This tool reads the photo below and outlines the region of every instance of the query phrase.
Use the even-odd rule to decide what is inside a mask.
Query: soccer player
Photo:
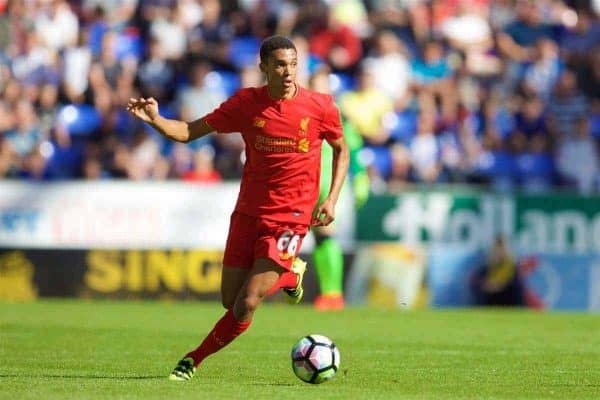
[[[316,226],[312,229],[315,239],[315,248],[313,252],[313,260],[319,286],[320,293],[314,301],[314,308],[320,311],[333,311],[342,310],[345,306],[343,294],[343,274],[344,264],[342,248],[335,236],[334,223],[327,226]],[[353,190],[355,207],[358,208],[366,202],[369,194],[369,179],[365,167],[359,160],[359,153],[363,146],[363,140],[356,128],[347,120],[342,122],[344,136],[349,148],[351,185]],[[320,189],[318,205],[328,197],[332,174],[331,168],[333,156],[333,148],[326,143],[322,145]],[[320,66],[311,76],[309,80],[310,88],[321,93],[330,93],[329,77],[330,69],[326,66]]]
[[[335,206],[348,169],[349,153],[342,131],[339,112],[331,96],[314,92],[299,86],[295,80],[298,61],[295,45],[288,39],[279,35],[264,39],[260,48],[260,68],[266,77],[267,84],[261,87],[240,89],[211,113],[193,122],[166,119],[160,115],[157,102],[152,98],[130,99],[126,108],[134,115],[148,123],[164,136],[175,141],[186,143],[215,131],[219,133],[241,132],[245,145],[246,159],[237,202],[231,217],[229,231],[224,253],[221,291],[222,303],[227,310],[198,347],[184,356],[169,376],[171,380],[187,381],[192,378],[197,368],[205,358],[226,346],[250,326],[254,313],[265,297],[281,288],[285,290],[292,302],[298,302],[302,296],[302,279],[306,264],[295,257],[310,226],[327,226],[335,219]],[[320,154],[323,139],[333,147],[332,175],[329,195],[313,212],[319,192]]]

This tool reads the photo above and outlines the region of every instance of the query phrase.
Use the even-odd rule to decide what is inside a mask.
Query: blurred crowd
[[[214,182],[241,177],[244,143],[239,135],[212,135],[186,145],[169,142],[127,113],[124,107],[129,97],[156,97],[163,115],[189,121],[208,113],[239,88],[264,84],[256,56],[261,39],[276,33],[289,36],[297,46],[300,58],[299,83],[308,87],[312,75],[325,72],[346,124],[354,126],[365,143],[359,159],[368,168],[373,192],[397,191],[409,184],[470,183],[505,191],[543,192],[560,188],[588,193],[600,192],[600,1],[516,0],[238,0],[223,1],[211,0],[0,0],[0,177],[33,180],[89,179],[179,180]]]

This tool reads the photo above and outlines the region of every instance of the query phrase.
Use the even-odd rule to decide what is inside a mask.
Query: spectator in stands
[[[546,101],[549,97],[563,69],[563,64],[559,57],[558,46],[553,40],[546,38],[542,38],[538,40],[533,48],[532,63],[526,66],[524,72],[524,87],[526,92],[540,97]]]
[[[135,180],[158,179],[165,179],[168,171],[164,169],[166,161],[160,153],[160,149],[157,141],[152,138],[146,129],[141,128],[135,134],[128,150],[130,159],[126,166],[127,176],[131,179]]]
[[[600,45],[596,46],[589,57],[589,63],[583,64],[580,65],[578,74],[579,86],[582,92],[591,100],[596,102],[600,102]]]
[[[394,109],[393,103],[390,97],[384,92],[375,87],[373,74],[367,66],[363,64],[358,74],[358,86],[356,90],[348,91],[339,98],[340,110],[344,117],[353,124],[362,136],[366,144],[379,145],[385,144],[389,138],[389,133],[385,128],[383,122],[384,117]]]
[[[411,69],[408,54],[403,44],[400,40],[392,31],[384,30],[375,35],[374,42],[375,42],[374,51],[366,58],[364,62],[374,80],[374,86],[379,90],[385,93],[394,101],[396,108],[402,110],[409,104],[411,97],[410,84],[411,86]]]
[[[424,44],[422,57],[413,60],[412,67],[412,75],[415,88],[418,95],[420,109],[434,110],[438,101],[441,103],[441,114],[444,122],[451,123],[455,121],[457,113],[457,101],[456,92],[453,79],[453,72],[446,56],[442,45],[439,41],[431,40]]]
[[[466,69],[471,74],[480,76],[484,76],[498,73],[500,68],[500,61],[492,52],[494,44],[492,32],[489,22],[487,18],[488,9],[487,5],[479,4],[474,1],[460,0],[455,10],[454,14],[445,19],[440,28],[444,39],[446,39],[451,47],[462,54],[464,59]]]
[[[35,151],[43,139],[40,125],[32,103],[25,99],[18,101],[15,107],[15,127],[5,134],[8,144],[13,152],[22,157],[26,156]]]
[[[227,52],[227,42],[233,38],[235,33],[232,25],[225,17],[222,13],[222,8],[221,3],[217,0],[204,0],[202,3],[202,19],[192,30],[189,35],[189,51],[192,56],[206,59],[214,63],[219,67],[224,68],[230,67]]]
[[[17,176],[23,180],[38,181],[46,180],[48,178],[46,169],[47,165],[46,160],[38,147],[33,150],[24,157],[19,169]]]
[[[571,11],[575,18],[575,25],[569,28],[561,41],[561,49],[565,62],[569,67],[574,68],[580,67],[586,63],[589,54],[595,47],[600,45],[600,22],[590,9],[584,7],[578,10],[577,14]]]
[[[194,154],[193,159],[193,168],[182,175],[182,180],[189,182],[204,183],[217,183],[222,181],[222,178],[219,172],[215,168],[214,163],[215,153],[211,146],[200,147]]]
[[[8,177],[11,175],[13,166],[13,153],[9,146],[7,141],[4,139],[3,135],[0,135],[0,178]]]
[[[556,182],[555,161],[582,142],[578,132],[584,118],[588,120],[588,144],[600,139],[600,43],[598,10],[586,2],[541,0],[458,0],[454,1],[356,0],[332,1],[306,0],[223,2],[216,0],[92,0],[51,2],[13,1],[0,16],[0,176],[42,179],[86,178],[179,179],[191,166],[194,147],[186,152],[158,140],[151,130],[139,137],[139,125],[121,110],[129,97],[156,95],[171,116],[201,114],[202,101],[220,102],[221,93],[230,94],[239,87],[254,86],[263,79],[255,66],[254,47],[267,35],[277,32],[292,35],[303,60],[309,61],[299,69],[299,83],[320,66],[334,67],[330,77],[345,117],[352,119],[367,141],[372,190],[381,191],[416,180],[421,182],[424,160],[437,160],[442,168],[434,181],[469,182],[491,185],[494,189],[546,191]],[[244,143],[238,135],[220,135],[203,144],[214,149],[214,166],[223,179],[240,179]],[[423,114],[433,114],[433,135],[421,133],[414,139]],[[579,185],[564,171],[558,173],[558,184]],[[598,191],[597,184],[585,182],[582,191]],[[205,63],[196,79],[190,68]],[[364,76],[359,65],[371,70],[371,78]],[[18,128],[15,118],[28,109]],[[586,175],[600,175],[593,167]],[[582,180],[595,182],[596,176]]]
[[[69,4],[64,0],[52,0],[54,1],[39,2],[38,6],[39,8],[33,22],[35,32],[46,48],[58,51],[71,46],[75,45],[78,37],[78,31],[79,27],[78,18],[72,10]]]
[[[362,55],[362,48],[360,39],[350,27],[341,22],[329,8],[325,7],[321,16],[314,24],[309,37],[310,49],[311,52],[322,59],[327,61],[332,68],[336,71],[352,72],[352,70],[359,62]]]
[[[550,131],[555,137],[560,138],[571,134],[574,129],[575,121],[585,117],[589,112],[589,105],[587,100],[583,94],[578,90],[576,75],[570,70],[565,70],[560,76],[555,86],[554,91],[549,99],[546,112],[547,118],[547,125]]]
[[[414,172],[412,167],[410,150],[403,144],[397,143],[391,146],[391,169],[390,176],[388,179],[387,190],[392,193],[401,193],[409,184],[414,182]]]
[[[532,0],[517,0],[516,5],[516,20],[508,25],[498,36],[498,45],[503,54],[510,60],[521,62],[531,61],[534,50],[535,43],[542,38],[552,38],[553,33],[551,26],[543,23],[539,3]]]
[[[413,165],[416,182],[433,183],[439,182],[442,178],[442,166],[440,158],[440,149],[439,144],[435,135],[435,114],[432,110],[428,112],[422,112],[419,118],[419,122],[417,134],[411,142],[409,148],[411,156],[411,161]]]
[[[551,26],[543,22],[538,2],[531,0],[518,0],[515,7],[516,11],[516,20],[508,25],[504,30],[498,33],[498,47],[502,55],[505,59],[507,63],[506,68],[505,84],[507,93],[511,93],[516,87],[523,76],[526,64],[533,60],[535,53],[535,45],[540,39],[547,38],[553,39],[553,31]]]
[[[529,138],[530,138],[536,135],[548,135],[548,130],[546,126],[546,121],[544,113],[544,104],[540,98],[534,95],[524,97],[521,103],[521,106],[514,116],[515,130]]]
[[[167,6],[161,9],[160,16],[152,20],[149,28],[151,39],[158,47],[158,52],[167,60],[175,60],[182,59],[186,50],[187,46],[186,32],[183,26],[177,19],[176,9]]]
[[[81,98],[89,87],[89,74],[93,56],[91,48],[85,43],[86,39],[86,35],[81,31],[78,44],[65,49],[62,55],[63,68],[62,71],[62,82],[63,90],[68,98],[73,100]]]
[[[106,174],[103,170],[102,164],[97,158],[91,157],[87,157],[83,163],[82,171],[83,179],[88,180],[97,180],[105,177]]]
[[[596,143],[590,134],[589,125],[587,117],[583,116],[574,122],[574,129],[571,135],[567,135],[561,138],[558,144],[556,158],[556,162],[558,171],[564,179],[566,184],[576,188],[580,192],[586,194],[590,193],[597,188],[598,180],[600,169],[600,161]]]
[[[171,98],[170,89],[173,88],[175,79],[175,68],[169,60],[169,58],[165,52],[163,46],[155,39],[151,39],[148,45],[148,57],[139,66],[137,70],[137,76],[141,90],[147,97],[154,97],[158,99],[166,99]]]
[[[41,86],[38,101],[38,108],[37,112],[40,123],[40,129],[44,137],[50,137],[50,132],[53,128],[56,120],[59,108],[58,98],[59,94],[58,85],[47,83]]]
[[[542,193],[551,191],[555,180],[555,168],[553,156],[549,150],[550,141],[548,135],[536,134],[529,139],[526,150],[517,156],[515,161],[517,173],[519,177],[519,186],[522,191],[532,193]]]
[[[214,109],[222,102],[226,99],[226,94],[218,88],[212,88],[207,86],[207,75],[212,71],[212,66],[207,61],[198,61],[193,64],[190,69],[190,85],[186,86],[179,91],[177,102],[179,109],[179,114],[182,120],[191,121],[196,119],[206,114]],[[210,137],[206,137],[193,143],[194,148],[200,147],[210,142]]]

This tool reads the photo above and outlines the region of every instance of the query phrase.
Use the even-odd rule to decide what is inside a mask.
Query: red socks
[[[282,288],[288,288],[292,289],[295,288],[298,282],[298,276],[295,272],[288,271],[281,274],[276,284],[267,292],[267,296],[271,295],[277,291]]]
[[[237,321],[234,316],[231,308],[225,314],[215,325],[200,345],[200,346],[185,356],[193,358],[196,367],[207,357],[223,348],[250,327],[251,321]],[[289,271],[282,273],[277,283],[268,291],[267,295],[270,295],[282,288],[295,288],[298,281],[298,275]]]
[[[196,367],[208,356],[218,351],[234,340],[250,326],[251,321],[237,321],[234,316],[232,311],[230,308],[225,314],[215,325],[200,345],[200,346],[185,356],[193,358]]]

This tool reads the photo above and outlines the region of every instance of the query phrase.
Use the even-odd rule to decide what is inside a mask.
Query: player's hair
[[[294,44],[289,38],[282,36],[278,35],[274,35],[266,38],[262,41],[260,48],[260,62],[266,64],[268,60],[268,58],[274,50],[281,49],[292,49],[296,52],[296,48]]]

